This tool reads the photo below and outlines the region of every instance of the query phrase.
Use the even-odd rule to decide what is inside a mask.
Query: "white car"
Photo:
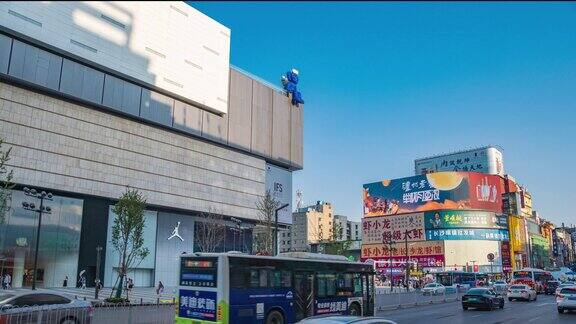
[[[515,299],[520,299],[530,301],[535,300],[533,301],[537,300],[537,294],[536,290],[528,285],[520,284],[516,284],[518,285],[512,285],[509,287],[507,297],[508,295],[508,300],[511,301]]]
[[[573,282],[565,282],[567,283],[562,283],[556,288],[555,295],[558,296],[559,292],[560,294],[561,289],[568,287],[576,287],[576,284]]]
[[[422,288],[422,293],[425,295],[435,295],[444,294],[446,289],[444,288],[446,287],[441,284],[437,283],[429,283]]]
[[[506,294],[507,288],[508,290],[508,284],[505,282],[507,281],[499,280],[493,283],[493,289],[497,294],[502,295]]]
[[[559,313],[563,314],[565,310],[576,310],[576,286],[568,287],[562,288],[556,297],[557,308]]]

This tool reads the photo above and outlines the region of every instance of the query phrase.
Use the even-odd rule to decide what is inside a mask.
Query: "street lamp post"
[[[278,237],[279,239],[278,232],[278,212],[283,209],[289,206],[289,204],[284,204],[276,209],[275,212],[275,231],[274,250],[274,255],[278,255]]]
[[[409,283],[409,273],[408,246],[408,230],[405,230],[404,234],[405,240],[405,260],[406,258],[405,267],[405,284],[407,289],[408,289]]]
[[[36,208],[36,204],[33,202],[23,202],[22,207],[26,210],[37,212],[39,216],[38,219],[38,225],[36,233],[35,252],[34,259],[34,263],[32,285],[32,290],[36,290],[37,270],[37,265],[39,246],[40,235],[40,231],[42,219],[42,214],[51,214],[51,208],[48,206],[44,206],[44,200],[52,201],[52,193],[44,191],[38,192],[35,188],[30,189],[26,187],[23,190],[25,195],[31,197],[35,198],[40,200],[40,204],[38,208]]]
[[[95,284],[96,282],[95,293],[95,299],[97,300],[99,296],[100,284],[100,280],[99,276],[100,270],[101,252],[103,248],[101,246],[97,246],[96,249],[97,254],[96,265],[96,273],[95,278],[96,276]]]

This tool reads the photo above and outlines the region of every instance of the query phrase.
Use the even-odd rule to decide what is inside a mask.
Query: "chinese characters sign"
[[[398,242],[407,240],[410,241],[421,241],[425,240],[424,233],[424,213],[415,213],[411,214],[398,215],[379,217],[363,218],[362,223],[362,238],[364,244],[374,244],[392,241],[396,241]]]
[[[507,229],[508,227],[507,216],[503,215],[498,215],[492,212],[456,210],[451,210],[447,211],[425,212],[425,228],[428,229],[463,228],[500,228]]]
[[[404,268],[406,265],[406,261],[409,260],[409,263],[412,264],[416,263],[419,267],[443,267],[445,260],[444,255],[431,255],[427,256],[411,256],[407,259],[404,257],[392,257],[392,263],[389,259],[377,261],[375,262],[376,270],[382,270],[390,268],[391,265],[393,269],[396,268]]]
[[[375,261],[386,259],[404,258],[408,255],[410,258],[419,256],[426,257],[444,254],[444,246],[443,242],[425,241],[408,243],[408,251],[407,251],[404,243],[388,244],[366,244],[362,246],[361,253],[362,262],[368,259],[377,260]]]
[[[501,251],[502,265],[503,271],[508,272],[512,270],[511,256],[510,251],[510,245],[509,241],[504,241],[502,242],[501,243]]]
[[[415,165],[416,174],[425,174],[430,172],[447,171],[470,171],[504,176],[504,172],[502,153],[496,147],[486,147],[478,149],[461,152],[416,160]]]
[[[508,241],[509,237],[508,230],[498,229],[434,229],[432,230],[426,230],[426,239],[431,241],[436,240],[481,240],[504,241]]]
[[[216,301],[217,297],[216,292],[208,291],[201,291],[180,289],[179,306],[179,317],[212,321],[215,321],[216,317]]]
[[[334,300],[319,300],[316,305],[315,310],[315,315],[325,314],[330,313],[344,313],[348,311],[348,302],[345,300]]]
[[[471,172],[438,172],[429,174],[365,184],[363,188],[364,216],[379,216],[436,210],[457,209],[477,209],[502,213],[502,194],[503,180],[497,176]]]

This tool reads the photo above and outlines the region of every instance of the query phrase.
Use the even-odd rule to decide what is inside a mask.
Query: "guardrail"
[[[175,303],[158,303],[124,304],[120,304],[102,303],[91,306],[71,307],[66,307],[66,305],[54,305],[15,307],[0,310],[0,324],[46,323],[51,324],[73,323],[80,324],[103,323],[152,324],[174,323],[176,307]]]
[[[458,290],[453,288],[447,287],[443,293],[424,293],[419,289],[408,291],[396,292],[388,290],[376,294],[375,299],[375,307],[378,311],[395,309],[441,303],[460,301],[462,296],[467,292],[463,289]]]

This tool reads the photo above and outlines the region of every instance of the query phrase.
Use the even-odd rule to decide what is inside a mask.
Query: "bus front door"
[[[362,288],[363,312],[362,316],[374,316],[374,276],[370,274],[362,274]]]
[[[294,275],[294,311],[297,322],[305,318],[313,315],[313,272],[295,272]]]

